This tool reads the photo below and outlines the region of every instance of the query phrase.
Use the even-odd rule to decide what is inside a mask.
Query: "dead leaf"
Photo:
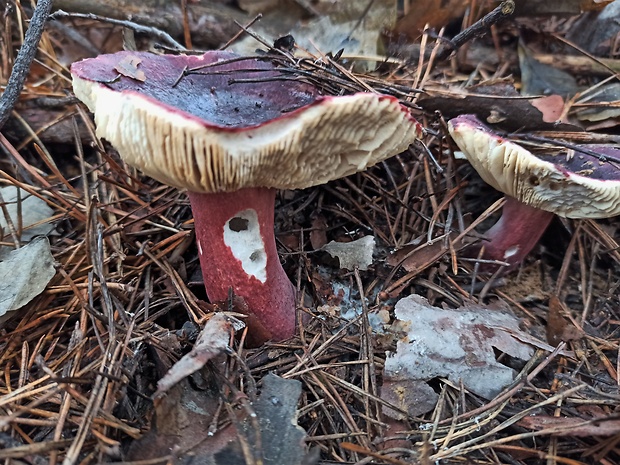
[[[547,123],[553,123],[560,120],[564,111],[564,98],[559,95],[555,94],[530,100],[530,103],[541,112],[543,121]]]
[[[259,434],[254,430],[251,419],[246,419],[244,426],[245,433],[251,447],[256,450],[261,445],[265,464],[309,465],[318,461],[315,453],[306,451],[305,442],[306,433],[297,423],[297,406],[301,392],[301,381],[286,379],[268,373],[262,380],[262,392],[254,407],[260,430]],[[239,449],[231,448],[219,455],[229,452],[227,462],[219,461],[218,464],[231,463],[244,463],[240,461],[231,461],[231,452]],[[256,442],[260,436],[260,443]]]
[[[309,236],[310,242],[313,250],[318,250],[327,244],[327,234],[326,236],[327,223],[325,218],[323,215],[319,215],[312,219],[311,230]]]
[[[278,234],[278,240],[288,249],[295,252],[300,251],[300,243],[299,239],[300,239],[298,234],[288,233]]]
[[[380,52],[379,47],[382,32],[395,26],[397,9],[395,0],[375,0],[369,5],[368,0],[349,0],[341,2],[326,1],[322,2],[291,2],[284,8],[275,8],[264,14],[260,22],[253,25],[252,30],[272,43],[278,38],[291,33],[300,49],[307,50],[311,53],[335,53],[344,48],[345,55],[366,56],[375,56]],[[252,54],[259,45],[255,39],[246,36],[232,44],[230,49],[241,54]],[[375,66],[375,62],[370,63],[357,60],[352,63],[362,71]],[[320,15],[307,19],[309,10],[318,11]],[[301,8],[300,3],[306,4],[311,8]]]
[[[446,26],[451,22],[462,17],[465,11],[468,6],[468,2],[463,0],[417,0],[414,2],[409,2],[410,6],[409,10],[398,22],[395,31],[399,34],[403,34],[414,40],[420,37],[427,23],[432,28],[437,29]]]
[[[432,265],[437,263],[449,250],[444,239],[435,241],[431,244],[425,243],[421,245],[419,243],[408,244],[388,256],[387,263],[392,266],[396,266],[400,264],[408,272],[420,272]],[[455,236],[451,234],[450,237]]]
[[[593,11],[582,15],[567,32],[567,40],[590,53],[596,56],[605,56],[613,54],[611,47],[613,43],[613,37],[617,35],[620,31],[620,23],[618,19],[620,16],[620,3],[612,1],[603,1],[598,4],[605,7],[601,12]]]
[[[339,258],[340,268],[351,270],[357,269],[362,270],[367,270],[372,263],[375,244],[375,240],[373,236],[365,236],[352,242],[344,243],[332,241],[324,246],[322,249],[333,257]]]
[[[48,206],[45,201],[15,186],[5,186],[0,191],[11,221],[16,229],[21,225],[21,234],[20,239],[26,242],[32,240],[33,237],[51,234],[55,233],[54,227],[49,221],[54,214],[54,210]],[[7,220],[0,210],[0,236],[7,238],[10,234]]]
[[[522,86],[521,91],[521,95],[546,95],[557,94],[563,97],[572,96],[580,90],[575,78],[567,72],[547,64],[542,63],[535,59],[529,48],[521,41],[519,41],[518,48],[519,63],[521,71],[521,82]]]
[[[47,285],[55,275],[54,259],[52,255],[49,242],[46,237],[39,237],[21,248],[9,251],[7,246],[0,254],[0,324],[9,317],[7,313],[21,308],[44,291]]]
[[[125,55],[116,65],[114,69],[119,73],[124,76],[141,82],[144,82],[146,79],[144,72],[137,67],[142,61],[139,57],[131,55]]]
[[[320,267],[321,268],[313,269],[311,276],[311,280],[314,291],[320,302],[332,306],[338,306],[342,301],[345,296],[343,289],[335,289],[332,276],[326,272],[324,268]]]
[[[620,100],[620,83],[611,83],[600,87],[594,92],[587,92],[584,98],[579,100],[577,103],[587,103],[588,107],[578,109],[577,114],[577,118],[582,121],[598,122],[602,121],[613,120],[620,117],[620,109],[617,105]],[[613,125],[617,125],[617,121],[613,121]]]
[[[547,340],[551,345],[556,346],[561,342],[565,342],[573,340],[577,340],[583,338],[583,331],[572,324],[564,315],[566,315],[568,311],[557,296],[551,296],[549,300],[549,310],[546,329]]]
[[[406,336],[397,343],[396,353],[389,353],[385,363],[384,376],[392,385],[405,381],[425,382],[436,377],[445,377],[458,384],[461,379],[467,389],[487,399],[492,398],[512,382],[515,374],[514,370],[496,361],[494,352],[494,348],[520,360],[528,360],[534,352],[532,347],[519,341],[514,335],[522,333],[519,327],[519,320],[511,314],[479,305],[459,308],[454,310],[437,308],[430,305],[427,300],[417,295],[412,295],[400,300],[396,305],[395,312],[397,319],[410,322]],[[434,402],[429,398],[423,406],[420,402],[410,408],[427,411],[434,409]]]
[[[397,15],[397,2],[393,0],[375,0],[371,2],[364,0],[349,0],[345,1],[331,1],[309,2],[320,15],[309,21],[299,22],[291,32],[301,47],[315,53],[317,48],[324,53],[330,52],[334,53],[344,48],[344,54],[362,56],[375,55],[380,52],[381,36],[384,30],[392,29],[396,25]],[[355,69],[366,70],[375,66],[374,62],[370,64],[359,61],[354,61]]]
[[[127,460],[134,461],[159,459],[168,455],[172,451],[190,451],[193,462],[203,465],[218,465],[214,460],[214,455],[225,448],[230,443],[237,440],[237,433],[232,425],[215,431],[211,429],[211,424],[220,404],[220,396],[218,390],[198,390],[186,379],[171,388],[166,396],[161,399],[155,406],[155,419],[152,424],[151,430],[130,445],[127,455]],[[178,454],[176,458],[169,462],[177,464],[189,463],[182,454]],[[199,455],[200,461],[196,460]]]
[[[229,342],[235,330],[243,327],[244,324],[232,317],[219,313],[215,313],[208,321],[198,337],[194,346],[190,352],[183,357],[159,380],[157,391],[154,396],[156,399],[161,397],[173,386],[181,380],[201,369],[208,361],[221,354],[225,353],[229,348]]]
[[[397,410],[384,406],[382,410],[383,414],[396,420],[404,420],[409,416],[414,417],[422,415],[432,409],[435,405],[439,397],[437,393],[424,381],[411,379],[404,379],[398,380],[386,379],[381,387],[380,397],[401,410],[407,412],[407,416]]]
[[[183,381],[170,389],[169,393],[156,406],[155,427],[129,448],[128,459],[133,461],[154,459],[169,456],[172,451],[176,451],[170,462],[176,464],[223,465],[242,465],[246,463],[240,442],[240,438],[248,445],[257,463],[259,458],[267,465],[271,464],[310,465],[317,463],[318,457],[314,451],[307,452],[304,444],[306,433],[297,423],[297,405],[301,392],[301,383],[296,380],[287,380],[270,373],[263,378],[261,395],[249,409],[236,410],[239,419],[216,431],[217,422],[213,420],[221,406],[219,388],[202,391],[195,389],[188,381]]]

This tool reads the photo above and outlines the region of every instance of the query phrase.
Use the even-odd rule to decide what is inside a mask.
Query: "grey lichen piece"
[[[48,238],[40,237],[21,248],[8,252],[3,250],[0,254],[0,324],[7,317],[7,313],[19,309],[28,303],[42,292],[55,274],[54,259],[52,255]]]
[[[54,210],[48,206],[45,201],[15,186],[7,186],[0,189],[0,193],[12,223],[15,228],[21,225],[21,232],[20,239],[24,242],[30,241],[33,237],[41,235],[47,235],[54,232],[54,227],[51,223],[45,221],[54,215]],[[7,220],[4,214],[0,210],[0,231],[4,237],[10,236],[10,231]]]
[[[305,454],[304,440],[307,433],[297,424],[297,407],[301,393],[301,382],[282,378],[272,374],[268,374],[263,379],[263,388],[260,398],[256,403],[255,408],[261,428],[262,441],[265,463],[276,465],[285,463],[293,465],[302,464]]]
[[[478,395],[488,399],[492,398],[513,381],[515,374],[514,370],[496,361],[494,352],[494,348],[522,360],[528,360],[534,353],[533,347],[522,342],[519,336],[524,333],[519,329],[519,320],[512,314],[480,305],[454,309],[444,309],[432,306],[423,297],[412,295],[398,301],[395,308],[396,317],[400,320],[409,322],[406,336],[398,342],[396,352],[387,355],[384,377],[392,381],[407,380],[427,381],[436,377],[446,377],[457,384],[461,379],[465,387]],[[429,411],[434,407],[429,405]]]
[[[322,249],[333,257],[337,257],[341,268],[352,270],[356,269],[365,270],[372,264],[375,245],[375,240],[373,236],[366,236],[351,242],[338,242],[332,241],[325,245]]]

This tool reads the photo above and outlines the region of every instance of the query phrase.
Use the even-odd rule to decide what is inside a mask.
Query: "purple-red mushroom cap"
[[[553,153],[533,153],[520,145],[496,134],[472,115],[461,115],[449,121],[448,126],[452,138],[468,160],[484,181],[496,189],[526,205],[570,218],[605,218],[620,215],[620,147],[607,145],[580,145],[581,150],[563,149]]]
[[[108,140],[126,162],[161,182],[188,190],[194,216],[197,245],[206,292],[212,302],[227,300],[230,289],[247,304],[255,345],[267,339],[284,340],[295,333],[295,290],[279,263],[273,228],[275,189],[302,188],[320,184],[360,171],[404,150],[422,134],[422,127],[396,98],[372,93],[359,93],[341,97],[321,96],[316,88],[282,74],[269,62],[256,58],[243,58],[227,52],[208,52],[201,56],[165,56],[134,52],[121,52],[75,63],[71,69],[75,94],[94,113],[98,136]],[[202,68],[189,74],[185,70]]]
[[[195,192],[224,192],[249,187],[268,187],[280,189],[306,188],[358,172],[404,150],[422,134],[422,127],[395,97],[371,93],[358,93],[346,96],[321,96],[313,86],[282,76],[270,62],[255,58],[242,58],[227,52],[208,52],[202,56],[158,55],[142,52],[120,52],[74,63],[71,68],[75,95],[94,113],[98,136],[107,139],[119,152],[126,162],[161,182]],[[183,75],[184,70],[207,65],[197,74]]]

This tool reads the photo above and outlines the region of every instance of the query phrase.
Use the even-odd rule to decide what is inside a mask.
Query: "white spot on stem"
[[[506,250],[504,254],[504,259],[507,260],[512,257],[518,253],[520,248],[519,245],[515,245],[513,246],[512,246],[507,249]]]
[[[262,238],[257,214],[255,210],[250,209],[239,212],[227,221],[224,227],[224,242],[230,249],[234,257],[240,261],[243,269],[247,274],[253,276],[261,282],[265,283],[267,278],[266,271],[267,258],[266,256],[265,245]]]

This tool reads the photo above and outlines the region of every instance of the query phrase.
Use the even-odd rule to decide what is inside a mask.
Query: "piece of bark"
[[[509,131],[545,130],[570,131],[582,131],[580,127],[563,123],[548,123],[544,121],[543,115],[528,99],[524,99],[516,90],[511,82],[505,81],[496,81],[469,87],[465,89],[457,88],[427,88],[425,92],[416,102],[419,106],[428,111],[439,111],[447,118],[452,118],[462,114],[476,114],[479,119],[489,124],[501,124],[502,129]]]
[[[14,110],[37,135],[44,144],[75,144],[74,130],[71,115],[75,113],[72,98],[46,98],[44,103],[39,99],[23,100],[19,102]],[[11,117],[4,130],[9,139],[21,143],[31,136],[22,123]],[[80,140],[89,140],[91,136],[87,128],[78,116],[78,127]],[[57,101],[59,105],[48,105],[51,100]]]

